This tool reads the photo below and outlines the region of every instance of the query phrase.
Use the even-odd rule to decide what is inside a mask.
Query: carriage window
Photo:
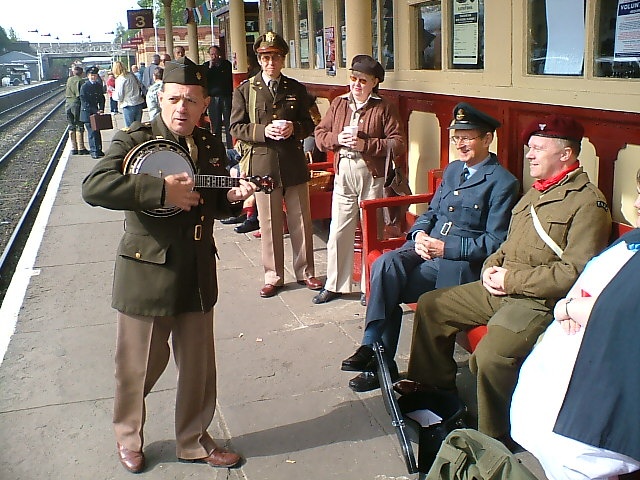
[[[417,4],[413,6],[412,16],[415,20],[417,47],[415,51],[414,65],[416,69],[439,70],[442,68],[442,13],[441,0],[435,0]]]
[[[346,57],[346,25],[345,4],[345,0],[338,0],[338,21],[339,29],[337,33],[338,37],[337,43],[339,46],[339,53],[338,57],[339,61],[338,66],[344,68],[346,65],[347,60]]]
[[[309,36],[309,21],[307,0],[298,0],[297,4],[298,12],[298,23],[300,42],[299,48],[300,50],[300,68],[310,68],[310,61],[309,57],[310,53]]]
[[[378,60],[387,71],[394,69],[394,40],[393,11],[393,0],[371,0],[372,6],[372,43],[373,47],[372,56]]]
[[[640,2],[628,0],[600,0],[596,30],[594,64],[594,75],[598,77],[621,78],[640,78]]]
[[[560,75],[579,76],[583,75],[585,35],[585,10],[586,0],[565,0],[561,1],[545,0],[528,0],[528,73],[536,75]]]
[[[452,33],[451,66],[455,69],[482,69],[484,66],[484,0],[453,0],[452,17]]]

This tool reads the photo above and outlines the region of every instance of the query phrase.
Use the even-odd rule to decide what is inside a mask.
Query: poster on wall
[[[622,61],[633,61],[640,57],[640,1],[634,0],[619,0],[617,13],[614,54],[614,59]]]
[[[326,74],[330,76],[336,76],[335,53],[335,30],[333,26],[324,28],[325,52],[325,62]]]
[[[453,43],[453,64],[476,65],[478,62],[478,43],[479,27],[478,2],[474,0],[458,0],[454,2],[454,6]]]
[[[300,25],[299,32],[300,30],[300,60],[301,66],[308,65],[309,61],[309,41],[308,26],[307,19],[300,19],[299,23]]]
[[[347,53],[346,42],[346,25],[342,25],[341,28],[341,48],[342,66],[346,65],[347,60],[346,57]]]
[[[324,40],[322,35],[315,35],[315,42],[316,64],[315,62],[316,69],[325,69],[324,44]]]

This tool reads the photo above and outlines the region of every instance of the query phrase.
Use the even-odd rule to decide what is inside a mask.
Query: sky
[[[56,37],[63,43],[89,42],[89,37],[92,42],[112,42],[115,35],[106,33],[115,30],[119,22],[127,29],[127,10],[138,9],[137,0],[109,0],[102,2],[87,1],[83,2],[66,0],[29,0],[26,8],[19,8],[17,3],[12,7],[3,5],[0,23],[8,35],[10,28],[14,29],[19,40],[28,41],[32,43],[42,43],[57,42]],[[38,33],[30,33],[29,30],[38,30]],[[42,36],[50,33],[52,37]],[[72,35],[81,33],[83,35]]]

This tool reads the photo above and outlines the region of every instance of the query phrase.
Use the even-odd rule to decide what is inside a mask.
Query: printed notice
[[[616,24],[616,29],[614,53],[615,60],[626,61],[635,60],[635,58],[640,57],[640,1],[619,0]]]
[[[477,65],[478,61],[478,43],[479,27],[478,2],[466,0],[456,0],[454,4],[453,46],[453,64]]]

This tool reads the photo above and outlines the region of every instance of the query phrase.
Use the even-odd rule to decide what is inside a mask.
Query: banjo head
[[[195,167],[187,151],[178,143],[163,139],[157,139],[145,142],[133,148],[125,157],[123,163],[123,173],[137,175],[141,174],[161,178],[171,175],[185,172],[194,179]],[[178,207],[171,205],[165,205],[164,207],[152,210],[145,210],[146,213],[152,216],[169,216],[177,214],[181,211]]]

